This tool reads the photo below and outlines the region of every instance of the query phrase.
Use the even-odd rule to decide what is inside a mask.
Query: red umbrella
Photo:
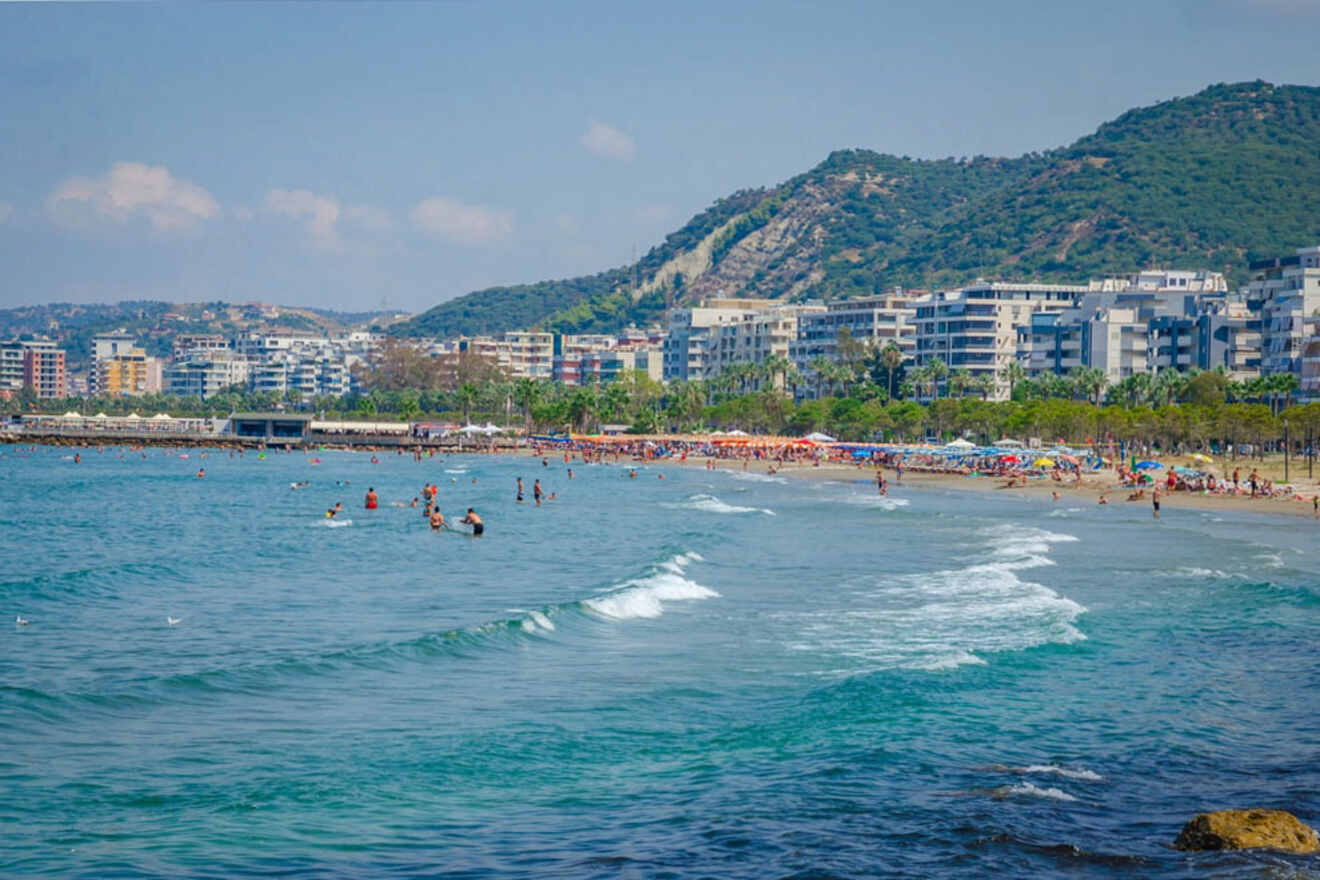
[[[1009,454],[999,456],[1000,462],[1015,463],[1020,463],[1021,460],[1018,456]]]

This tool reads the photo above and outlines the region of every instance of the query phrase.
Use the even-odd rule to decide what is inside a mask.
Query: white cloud
[[[197,184],[173,177],[166,167],[129,162],[115,163],[105,176],[100,178],[72,177],[60,184],[48,199],[48,209],[55,219],[67,222],[79,222],[89,216],[121,223],[135,216],[146,217],[158,232],[194,229],[202,222],[220,216],[220,207],[210,193]]]
[[[453,243],[465,245],[488,245],[508,239],[512,234],[513,222],[511,213],[476,205],[468,205],[449,198],[436,197],[422,201],[412,210],[411,219],[418,228],[431,235]]]
[[[0,223],[6,222],[14,215],[14,204],[7,202],[0,202]]]
[[[626,161],[632,160],[635,155],[635,142],[629,135],[605,123],[591,119],[588,129],[580,138],[581,143],[589,152],[601,156]]]
[[[339,241],[336,225],[341,213],[340,205],[334,198],[319,195],[307,190],[271,189],[266,196],[266,208],[273,213],[293,219],[306,221],[306,232],[314,245],[325,248],[336,248]]]
[[[343,219],[371,232],[385,232],[393,228],[393,219],[389,213],[381,209],[367,205],[351,205],[343,207]]]

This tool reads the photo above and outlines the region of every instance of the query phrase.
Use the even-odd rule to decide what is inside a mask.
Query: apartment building
[[[719,327],[732,324],[778,305],[775,301],[747,299],[712,299],[694,307],[681,307],[670,309],[668,316],[668,328],[662,348],[663,367],[662,374],[664,381],[691,381],[711,379],[720,372],[718,353]]]
[[[65,353],[62,349],[55,348],[53,344],[46,346],[28,346],[23,351],[23,388],[31,390],[38,399],[59,399],[67,396],[67,385]]]
[[[44,337],[18,338],[0,341],[0,393],[16,393],[26,388],[32,389],[37,396],[44,399],[67,397],[67,379],[65,371],[65,353],[54,341]]]
[[[193,354],[170,365],[164,376],[166,393],[206,398],[225,391],[236,384],[246,387],[250,376],[251,365],[247,359],[232,351],[213,351]]]
[[[1297,250],[1293,255],[1252,262],[1249,266],[1254,275],[1243,292],[1248,303],[1259,303],[1261,319],[1261,373],[1265,375],[1287,372],[1301,373],[1303,346],[1308,337],[1305,319],[1315,316],[1320,308],[1320,245]]]
[[[826,309],[825,305],[811,303],[807,304],[778,304],[717,326],[713,340],[716,374],[739,363],[761,364],[773,357],[789,360],[798,341],[803,320],[823,314]]]
[[[1018,327],[1030,325],[1034,313],[1061,312],[1074,306],[1090,289],[1089,285],[979,282],[958,290],[937,292],[915,303],[916,346],[915,359],[918,366],[923,366],[938,357],[952,370],[966,369],[975,379],[988,374],[995,382],[994,399],[1007,399],[1008,385],[1002,374],[1006,366],[1017,359]]]

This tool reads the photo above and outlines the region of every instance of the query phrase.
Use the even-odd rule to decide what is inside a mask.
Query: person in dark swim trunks
[[[1158,519],[1160,514],[1160,493],[1158,485],[1157,483],[1152,494],[1153,514],[1153,518]]]
[[[479,515],[471,508],[469,508],[465,517],[459,523],[472,525],[473,536],[481,536],[484,531],[484,525]]]

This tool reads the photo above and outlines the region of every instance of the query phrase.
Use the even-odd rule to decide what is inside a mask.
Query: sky
[[[1103,4],[1000,2],[782,2],[502,2],[0,5],[0,308],[52,302],[108,302],[129,299],[257,301],[350,310],[418,311],[482,287],[578,276],[629,263],[714,201],[739,189],[773,185],[816,165],[835,149],[862,148],[915,157],[1013,155],[1065,145],[1128,109],[1195,93],[1211,83],[1263,79],[1276,83],[1320,85],[1320,0],[1110,0]]]

